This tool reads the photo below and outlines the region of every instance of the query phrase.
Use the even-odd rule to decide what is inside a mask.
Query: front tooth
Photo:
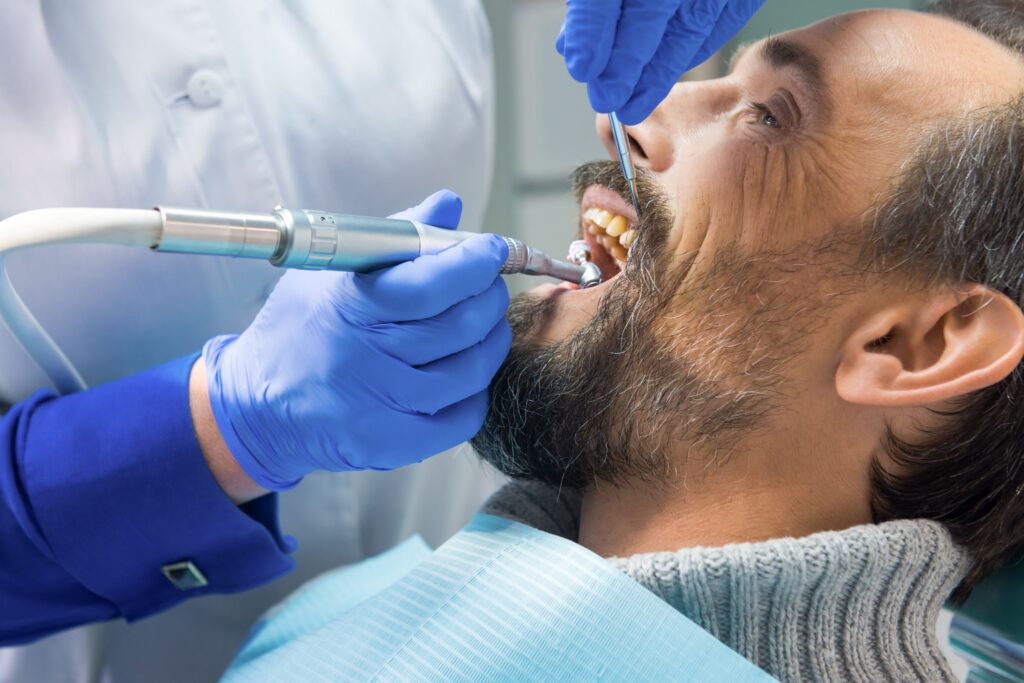
[[[623,216],[619,215],[615,215],[606,226],[606,233],[614,237],[617,237],[626,232],[628,225],[628,220]]]
[[[622,247],[628,250],[634,242],[637,235],[637,229],[631,229],[622,234],[618,237],[618,241]]]
[[[618,245],[616,239],[607,235],[604,235],[599,238],[604,247],[610,252],[613,248]]]
[[[587,228],[588,232],[593,235],[603,235],[604,233],[603,229],[593,223],[588,223]]]
[[[599,209],[598,208],[590,220],[602,228],[607,228],[607,227],[613,216],[610,212]]]
[[[596,223],[595,219],[600,210],[596,208],[590,208],[585,211],[583,215],[584,219],[585,219],[592,223]]]

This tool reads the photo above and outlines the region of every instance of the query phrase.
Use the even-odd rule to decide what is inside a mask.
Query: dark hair
[[[1017,98],[948,123],[925,137],[918,153],[906,166],[893,193],[878,207],[870,245],[874,263],[925,278],[928,283],[958,285],[978,283],[1004,293],[1019,305],[1024,305],[1024,99]],[[1015,556],[1024,544],[1024,369],[1019,365],[1008,377],[994,385],[962,397],[936,428],[915,444],[901,441],[890,432],[884,445],[901,472],[888,472],[878,460],[873,467],[873,509],[877,520],[922,517],[942,522],[972,557],[971,567],[951,598],[958,603],[966,599],[978,582]],[[939,0],[929,10],[965,24],[1024,56],[1024,0]]]

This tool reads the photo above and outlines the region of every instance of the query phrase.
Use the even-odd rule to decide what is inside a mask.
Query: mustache
[[[583,195],[588,187],[595,184],[605,186],[620,195],[627,204],[632,205],[628,184],[618,163],[607,160],[598,160],[585,163],[576,168],[570,176],[572,191],[578,204],[582,199]],[[662,208],[666,205],[664,192],[660,188],[649,170],[640,166],[636,171],[637,196],[641,215],[649,214],[649,209]]]

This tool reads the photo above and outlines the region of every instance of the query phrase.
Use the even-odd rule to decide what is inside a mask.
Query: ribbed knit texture
[[[925,520],[902,520],[807,536],[711,548],[702,547],[608,559],[615,566],[767,672],[784,681],[956,681],[939,647],[936,630],[939,609],[967,570],[968,558],[940,524]],[[535,483],[516,482],[495,493],[484,510],[575,540],[578,536],[580,494]]]

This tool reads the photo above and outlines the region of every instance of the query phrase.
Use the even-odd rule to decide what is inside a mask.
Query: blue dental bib
[[[482,514],[434,553],[417,536],[376,558],[326,574],[303,587],[262,619],[224,676],[225,682],[390,680],[413,681],[595,681],[725,681],[740,683],[771,681],[771,677],[593,553],[575,543],[515,522]]]

